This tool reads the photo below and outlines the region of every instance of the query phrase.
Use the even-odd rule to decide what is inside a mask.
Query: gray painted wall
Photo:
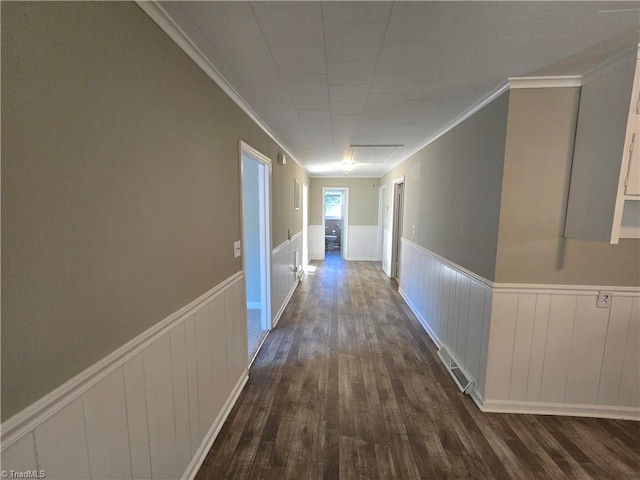
[[[509,283],[634,286],[640,285],[640,241],[631,239],[622,240],[616,245],[563,238],[580,92],[578,88],[546,88],[542,89],[519,89],[511,92],[510,97],[499,238],[495,281]]]
[[[380,179],[387,192],[385,209],[390,213],[393,194],[393,180],[405,175],[405,196],[403,234],[407,239],[490,280],[494,280],[498,231],[498,225],[509,93],[503,95],[415,154]],[[416,232],[412,234],[412,225],[416,225]]]
[[[378,194],[379,180],[372,178],[319,178],[313,177],[310,180],[309,191],[309,225],[321,225],[323,204],[322,191],[323,187],[349,187],[349,215],[348,220],[350,226],[369,226],[378,224]]]
[[[239,139],[245,141],[275,161],[272,171],[272,239],[274,246],[287,239],[287,230],[301,231],[302,213],[293,211],[293,177],[304,183],[308,178],[293,161],[282,167],[275,162],[279,147],[224,94],[150,18],[133,3],[111,2],[11,2],[2,4],[2,325],[2,417],[3,421],[240,270],[242,261],[233,258],[233,241],[241,239]]]

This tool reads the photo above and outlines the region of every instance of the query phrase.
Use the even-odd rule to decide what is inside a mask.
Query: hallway
[[[639,478],[640,465],[640,426],[637,422],[583,418],[481,413],[470,397],[461,394],[439,360],[434,345],[376,262],[344,262],[339,255],[327,255],[325,262],[314,262],[316,271],[304,277],[276,328],[270,333],[250,371],[250,379],[201,468],[196,479],[414,479],[473,478],[484,479]]]

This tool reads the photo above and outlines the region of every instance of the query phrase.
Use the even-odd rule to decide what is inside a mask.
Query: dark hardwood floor
[[[328,255],[325,262],[313,263],[318,269],[302,281],[276,328],[269,335],[251,369],[249,381],[197,475],[197,480],[214,479],[476,479],[640,479],[640,426],[638,422],[584,418],[482,413],[469,397],[461,394],[437,357],[435,347],[377,263],[361,262],[344,263],[338,255]]]

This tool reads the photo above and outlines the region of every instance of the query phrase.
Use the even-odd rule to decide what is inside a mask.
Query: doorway
[[[391,268],[391,278],[399,280],[400,276],[401,248],[401,242],[403,227],[404,190],[404,177],[401,177],[393,182],[393,216],[392,245]]]
[[[325,233],[325,240],[324,259],[328,255],[339,255],[346,260],[348,259],[348,223],[349,201],[349,187],[323,187],[322,192],[322,221]]]
[[[303,243],[302,262],[303,274],[306,270],[307,266],[309,263],[309,257],[308,244],[309,240],[308,233],[308,185],[304,184],[303,183],[302,200],[303,234],[302,244]]]
[[[247,319],[247,340],[249,363],[253,361],[268,332],[271,328],[270,283],[270,236],[269,185],[271,164],[269,159],[245,143],[241,142],[242,211],[243,221],[243,260],[246,297]]]

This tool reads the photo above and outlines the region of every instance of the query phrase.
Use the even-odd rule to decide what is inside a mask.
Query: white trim
[[[505,400],[507,401],[485,399],[479,407],[483,412],[496,413],[509,413],[528,414],[547,415],[551,414],[556,415],[605,418],[640,421],[640,409],[631,407],[609,406],[586,404],[569,404],[542,402],[532,402]],[[478,403],[476,398],[473,399]]]
[[[218,70],[191,40],[187,34],[181,29],[163,8],[158,1],[144,0],[135,0],[136,4],[199,66],[209,78],[213,80],[231,99],[246,114],[277,144],[281,147],[286,155],[290,158],[308,175],[307,169],[299,162],[286,145],[268,126],[230,84]]]
[[[443,342],[439,338],[419,312],[417,308],[402,289],[403,288],[398,287],[398,292],[410,308],[411,312],[412,312],[433,342],[435,343],[438,349],[443,346]]]
[[[222,410],[205,436],[200,446],[193,457],[182,477],[183,480],[191,480],[195,478],[218,434],[236,402],[249,378],[247,370],[239,379],[226,402]]]
[[[292,235],[290,239],[286,240],[277,246],[272,250],[272,255],[276,254],[281,250],[290,244],[295,240],[302,235],[302,231],[300,231],[293,235]]]
[[[582,77],[578,75],[568,75],[564,76],[552,76],[508,77],[509,89],[540,88],[556,88],[579,87],[582,85]]]
[[[344,196],[343,210],[342,225],[341,229],[342,233],[340,240],[340,255],[345,260],[349,260],[348,256],[349,240],[349,219],[350,201],[349,197],[350,191],[350,187],[346,186],[326,186],[322,188],[322,227],[326,229],[325,206],[325,196],[327,191],[342,191]],[[321,261],[325,259],[325,251],[323,248]]]
[[[636,59],[640,59],[640,43],[636,46],[632,47],[609,59],[605,62],[589,70],[589,71],[582,75],[582,85],[585,85],[626,63]]]
[[[90,388],[111,373],[122,366],[130,359],[142,351],[152,343],[169,332],[178,323],[204,303],[222,293],[233,284],[243,279],[244,273],[239,271],[190,303],[159,322],[51,392],[4,422],[1,427],[1,442],[3,450],[80,396]]]
[[[296,288],[300,282],[300,278],[296,276],[296,279],[293,284],[284,301],[276,314],[273,319],[272,328],[275,328],[283,313],[294,293]]]
[[[493,283],[493,293],[511,293],[534,294],[571,295],[580,295],[597,296],[600,291],[612,291],[618,296],[636,296],[640,295],[640,287],[616,286],[574,285],[540,284]]]
[[[491,281],[437,254],[403,237],[400,240],[427,255],[432,257],[438,261],[457,271],[459,273],[469,278],[482,286],[492,289],[495,284]]]
[[[447,124],[426,140],[407,153],[403,158],[392,163],[380,176],[381,177],[387,174],[396,167],[449,131],[495,100],[509,89],[509,82],[503,82],[496,87],[481,98],[477,102]]]
[[[640,287],[628,286],[594,285],[575,285],[553,284],[531,284],[503,283],[493,282],[419,245],[403,237],[401,241],[447,265],[451,268],[468,277],[480,284],[493,290],[493,293],[519,293],[528,294],[532,293],[562,295],[596,295],[601,291],[612,291],[618,296],[636,296],[640,295]]]

